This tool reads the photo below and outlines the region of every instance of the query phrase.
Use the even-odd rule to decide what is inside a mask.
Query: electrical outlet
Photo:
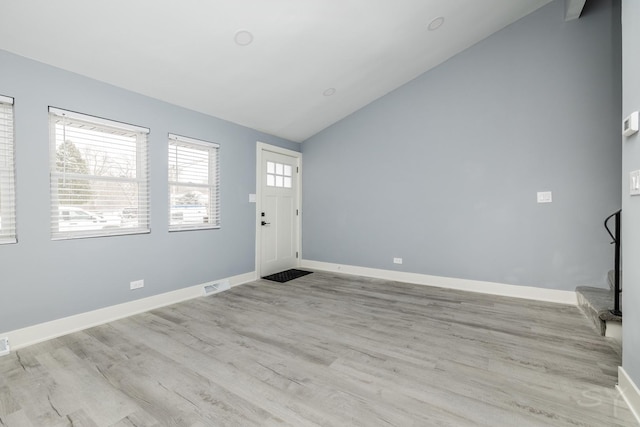
[[[134,281],[130,282],[130,289],[132,290],[142,288],[144,287],[144,280],[136,280],[138,281]]]
[[[640,195],[640,170],[635,170],[630,172],[630,195],[634,196],[636,195]]]
[[[403,263],[403,259],[401,258],[393,258],[393,263],[396,264],[401,264]]]

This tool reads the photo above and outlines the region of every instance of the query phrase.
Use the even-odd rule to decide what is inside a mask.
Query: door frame
[[[296,158],[298,172],[295,176],[297,188],[297,195],[296,193],[297,203],[296,208],[298,212],[295,225],[297,233],[297,240],[296,242],[298,255],[296,264],[299,268],[302,257],[302,230],[301,225],[302,211],[301,207],[302,197],[302,153],[257,141],[256,146],[256,199],[255,222],[256,231],[255,264],[256,277],[258,280],[261,276],[261,247],[262,241],[260,220],[262,209],[262,169],[263,153],[266,151],[284,155]]]

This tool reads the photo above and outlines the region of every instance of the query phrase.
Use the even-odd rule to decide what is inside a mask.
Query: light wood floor
[[[76,333],[0,357],[0,426],[311,426],[633,426],[633,416],[614,388],[620,359],[604,339],[596,334],[585,317],[573,307],[318,272],[285,284],[259,280],[219,294],[182,303]]]

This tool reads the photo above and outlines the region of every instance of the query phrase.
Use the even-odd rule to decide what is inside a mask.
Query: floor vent
[[[7,337],[2,337],[4,338],[0,338],[0,356],[4,356],[9,354],[10,352],[10,348],[9,341]]]
[[[226,280],[224,281],[211,283],[204,286],[204,294],[205,296],[210,295],[230,289],[230,283]]]

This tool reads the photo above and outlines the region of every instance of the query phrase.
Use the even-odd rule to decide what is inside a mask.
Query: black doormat
[[[284,283],[289,281],[312,273],[313,272],[295,269],[291,269],[281,272],[277,273],[263,277],[264,279],[281,283]]]

